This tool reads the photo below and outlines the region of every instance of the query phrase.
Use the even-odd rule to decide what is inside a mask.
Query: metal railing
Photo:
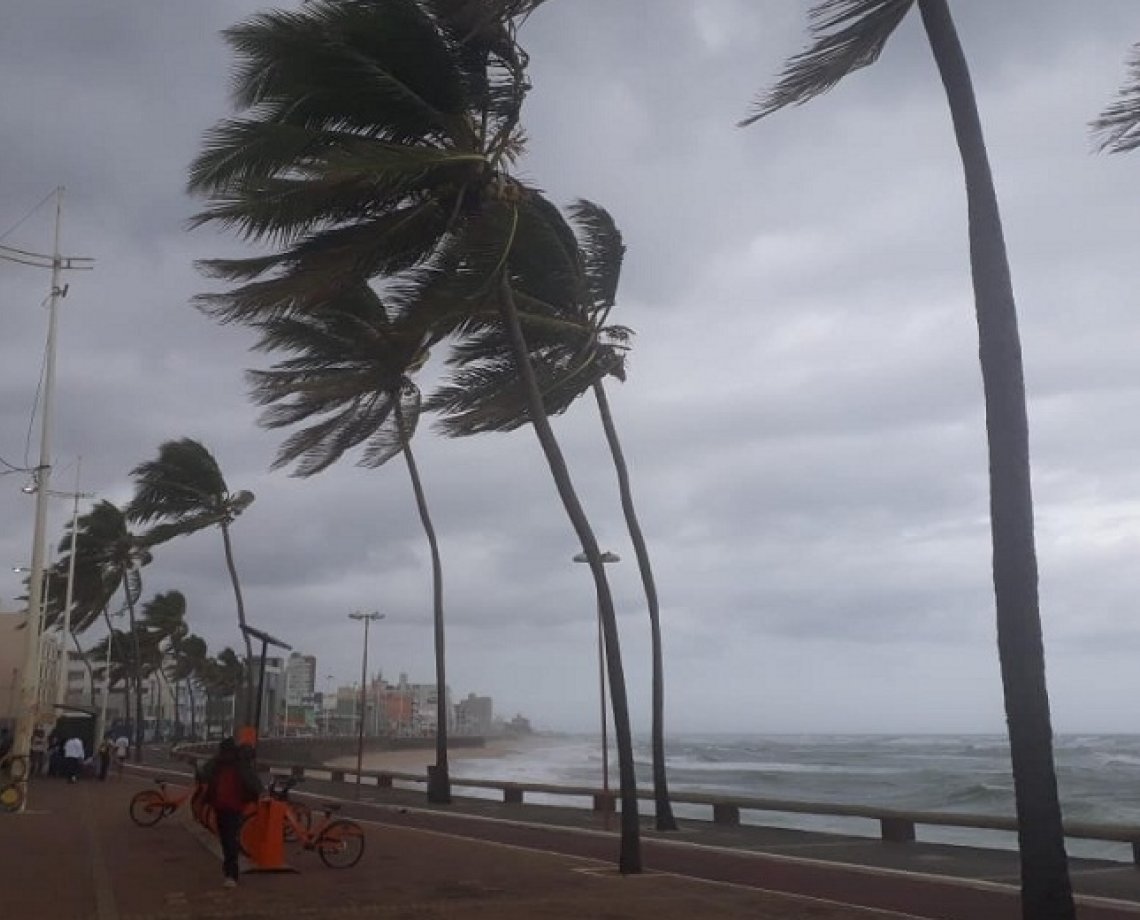
[[[711,793],[670,792],[670,801],[674,804],[709,806],[713,824],[732,827],[741,825],[741,811],[868,819],[879,822],[881,840],[891,843],[915,842],[917,826],[948,827],[1014,832],[1018,829],[1016,817],[1004,816],[892,809],[877,806],[733,796]],[[605,792],[595,787],[451,777],[452,789],[485,789],[501,791],[504,804],[524,804],[526,794],[590,798],[595,812],[615,811],[618,794],[614,791]],[[1073,821],[1065,821],[1064,828],[1067,838],[1131,844],[1133,863],[1140,866],[1140,826]],[[325,766],[317,767],[274,761],[260,761],[260,766],[298,776],[340,782],[356,782],[356,770]],[[361,770],[360,777],[364,784],[391,789],[396,782],[427,785],[427,774],[386,770]],[[176,756],[193,763],[210,755],[182,749]],[[638,799],[653,800],[653,791],[639,788]]]

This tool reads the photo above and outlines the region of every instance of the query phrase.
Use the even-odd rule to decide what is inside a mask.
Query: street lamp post
[[[62,282],[62,271],[74,269],[91,269],[93,260],[82,257],[65,257],[60,251],[63,187],[56,189],[56,207],[53,250],[50,256],[0,245],[0,259],[51,270],[51,277],[48,301],[48,326],[45,350],[39,455],[33,474],[38,488],[33,524],[31,564],[32,572],[29,588],[27,632],[25,643],[21,684],[21,702],[13,745],[14,753],[25,756],[29,755],[32,732],[38,716],[40,685],[39,668],[44,559],[44,540],[46,525],[46,493],[50,485],[52,417],[58,305],[69,289]]]
[[[600,705],[600,714],[602,757],[602,791],[608,802],[609,790],[607,725],[606,708],[606,691],[604,649],[604,637],[600,605],[597,610],[598,658]],[[620,556],[610,551],[602,552],[601,559],[602,563],[615,563],[620,561]],[[585,563],[589,561],[585,553],[579,553],[573,557],[573,561],[579,563]]]
[[[107,648],[104,665],[103,691],[95,736],[95,743],[100,744],[106,729],[106,721],[110,687],[111,661],[115,635],[113,626],[111,625],[107,640]],[[121,617],[125,615],[123,611],[119,611],[108,616]]]
[[[81,458],[77,458],[76,468],[75,491],[70,492],[44,489],[46,495],[59,498],[71,498],[73,502],[70,539],[70,551],[63,609],[60,619],[59,638],[61,649],[61,660],[65,666],[69,656],[69,643],[72,639],[71,609],[73,604],[77,541],[77,528],[79,499],[96,497],[94,492],[79,492]],[[60,666],[57,677],[57,701],[60,706],[66,705],[67,667]],[[47,576],[54,573],[47,567],[44,571],[45,579],[42,606],[45,612],[50,593],[47,589]],[[39,484],[34,482],[21,490],[27,494],[35,494],[41,491]],[[93,684],[90,692],[94,694]]]
[[[360,793],[363,752],[364,728],[366,716],[366,689],[369,628],[371,623],[383,619],[386,615],[375,611],[368,613],[357,611],[348,615],[350,619],[364,622],[364,639],[362,657],[361,686],[359,700],[359,718],[356,775],[356,793],[358,798]]]

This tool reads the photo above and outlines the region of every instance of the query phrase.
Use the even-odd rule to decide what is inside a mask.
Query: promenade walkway
[[[554,918],[604,918],[608,920],[678,920],[734,918],[782,918],[792,920],[885,920],[911,917],[1013,920],[1019,917],[1012,854],[957,849],[959,860],[948,872],[945,857],[918,859],[923,872],[898,867],[900,848],[875,842],[831,838],[830,852],[811,834],[759,844],[752,829],[686,828],[662,841],[647,832],[644,875],[623,877],[613,870],[618,837],[589,812],[464,800],[442,808],[426,808],[421,792],[365,789],[362,802],[345,805],[345,812],[364,822],[369,844],[362,862],[352,870],[327,870],[312,853],[296,852],[297,874],[246,874],[238,890],[222,889],[214,842],[182,813],[148,830],[133,826],[127,814],[128,799],[150,781],[137,774],[120,781],[66,784],[42,780],[32,788],[28,813],[0,816],[0,898],[4,916],[53,920],[189,920],[193,918],[373,918],[511,920]],[[1103,876],[1113,894],[1082,897],[1081,920],[1140,918],[1140,870],[1122,864],[1075,865],[1078,888]],[[353,788],[339,785],[337,798],[352,798]],[[869,845],[861,856],[851,849]]]

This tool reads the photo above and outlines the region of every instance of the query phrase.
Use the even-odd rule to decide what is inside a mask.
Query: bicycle
[[[293,839],[301,843],[304,850],[315,850],[323,863],[330,868],[348,868],[357,864],[362,857],[365,845],[364,830],[354,821],[332,817],[341,807],[339,803],[323,802],[319,807],[324,813],[324,817],[314,828],[305,822],[312,820],[312,810],[309,806],[289,800],[289,791],[301,781],[297,776],[271,781],[267,791],[269,798],[283,802],[287,806],[284,818],[286,840]],[[242,835],[255,832],[258,822],[250,819],[243,827]],[[243,849],[250,850],[243,840]]]
[[[19,810],[25,800],[25,785],[28,775],[28,759],[22,755],[9,754],[0,759],[0,810],[15,812]]]
[[[12,783],[20,783],[28,778],[28,759],[23,755],[9,754],[0,759],[0,779]]]
[[[198,785],[184,788],[181,792],[175,795],[168,794],[167,789],[168,784],[166,780],[154,779],[159,788],[143,790],[132,797],[129,806],[129,813],[132,820],[141,827],[150,827],[155,825],[162,819],[176,812],[179,807],[198,792]]]

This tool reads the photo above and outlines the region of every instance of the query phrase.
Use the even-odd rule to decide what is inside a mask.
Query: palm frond
[[[391,414],[392,403],[381,394],[366,393],[326,419],[294,433],[282,445],[273,464],[274,469],[295,465],[291,475],[306,478],[324,470],[338,460],[349,450],[376,436]],[[271,428],[292,424],[288,404],[269,411],[262,417],[261,424]]]
[[[749,116],[738,123],[745,126],[789,105],[800,105],[828,91],[850,73],[875,62],[892,33],[914,4],[914,0],[823,0],[809,10],[809,32],[813,41],[807,49],[789,59],[777,85],[758,97]]]
[[[619,230],[612,216],[603,207],[584,199],[577,199],[568,210],[578,238],[587,284],[589,288],[593,307],[603,309],[612,307],[616,301],[617,291],[626,248]]]
[[[1099,151],[1125,152],[1140,148],[1140,42],[1134,46],[1127,65],[1128,73],[1124,87],[1118,92],[1116,100],[1106,108],[1091,126],[1096,137]]]
[[[143,524],[160,519],[173,519],[197,515],[205,509],[218,513],[223,511],[228,488],[220,467],[211,452],[199,441],[189,438],[165,441],[160,445],[157,459],[139,464],[130,472],[135,481],[135,494],[125,510],[128,520]]]
[[[462,79],[447,48],[429,18],[413,0],[388,0],[384,2],[331,2],[319,0],[294,11],[264,11],[224,33],[240,62],[234,81],[234,97],[238,107],[257,108],[283,100],[290,102],[289,117],[302,124],[317,125],[331,121],[371,129],[381,126],[394,138],[413,139],[425,133],[461,130],[464,122],[458,117],[467,106]]]

